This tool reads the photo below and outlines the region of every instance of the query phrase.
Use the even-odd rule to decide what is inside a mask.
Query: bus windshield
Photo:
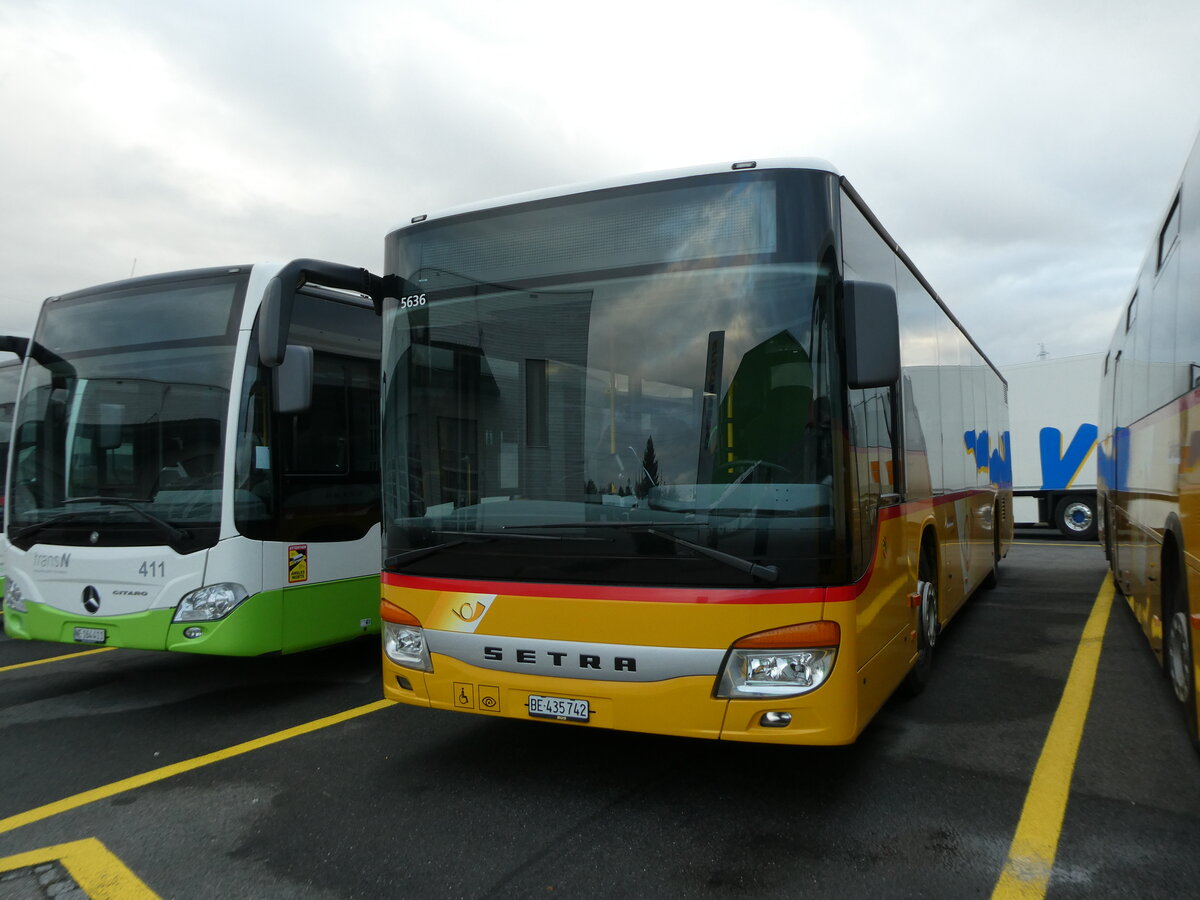
[[[31,346],[23,396],[13,438],[15,446],[9,495],[9,540],[19,547],[47,541],[62,544],[137,545],[170,544],[182,553],[215,543],[219,526],[223,447],[238,322],[246,275],[224,274],[171,282],[140,282],[107,292],[102,288],[46,301]]]
[[[565,198],[554,205],[399,231],[390,247],[412,289],[385,309],[384,567],[405,573],[504,579],[681,585],[824,584],[844,579],[846,570],[843,411],[830,325],[832,289],[837,277],[828,212],[817,173],[792,174],[792,193],[772,179],[729,185],[711,180],[668,190]]]

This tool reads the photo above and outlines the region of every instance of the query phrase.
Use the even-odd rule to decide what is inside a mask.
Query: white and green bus
[[[359,270],[346,268],[345,290],[303,288],[281,301],[263,296],[280,265],[257,265],[191,270],[106,284],[45,300],[25,355],[7,478],[5,631],[12,638],[241,656],[298,651],[379,631],[379,322],[372,300],[357,291]]]
[[[20,377],[20,365],[26,351],[28,339],[14,336],[0,336],[0,353],[16,355],[0,362],[0,466],[7,459],[13,420],[13,415]],[[3,544],[0,540],[0,598],[3,598],[4,574]],[[0,486],[0,517],[4,500],[3,490]]]

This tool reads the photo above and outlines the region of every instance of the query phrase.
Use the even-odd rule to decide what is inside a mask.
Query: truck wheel
[[[1066,537],[1077,540],[1095,540],[1098,532],[1095,500],[1082,496],[1068,496],[1059,501],[1055,509],[1054,523],[1058,530]]]

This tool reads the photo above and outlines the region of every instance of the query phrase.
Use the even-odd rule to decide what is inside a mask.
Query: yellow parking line
[[[156,769],[62,799],[0,820],[0,834],[25,826],[115,795],[293,738],[300,736],[394,705],[396,701],[380,700],[226,748]]]
[[[73,653],[60,655],[52,657],[0,667],[0,673],[33,666],[92,655],[118,649],[117,647],[104,647]]]
[[[0,859],[0,872],[7,872],[59,861],[90,900],[160,900],[158,896],[100,841],[93,837],[31,851]]]
[[[1105,630],[1114,595],[1111,579],[1106,579],[1097,596],[1079,642],[1064,691],[1035,769],[1006,862],[992,896],[993,900],[1037,900],[1044,898],[1053,869],[1069,794],[1070,784],[1093,690]]]

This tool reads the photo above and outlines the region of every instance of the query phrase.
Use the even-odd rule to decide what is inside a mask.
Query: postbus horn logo
[[[465,603],[458,609],[452,609],[453,614],[466,623],[470,623],[479,619],[486,610],[486,606],[481,601],[474,604]]]
[[[82,603],[86,611],[90,613],[96,613],[100,607],[101,603],[99,591],[93,585],[87,585],[82,592]]]

